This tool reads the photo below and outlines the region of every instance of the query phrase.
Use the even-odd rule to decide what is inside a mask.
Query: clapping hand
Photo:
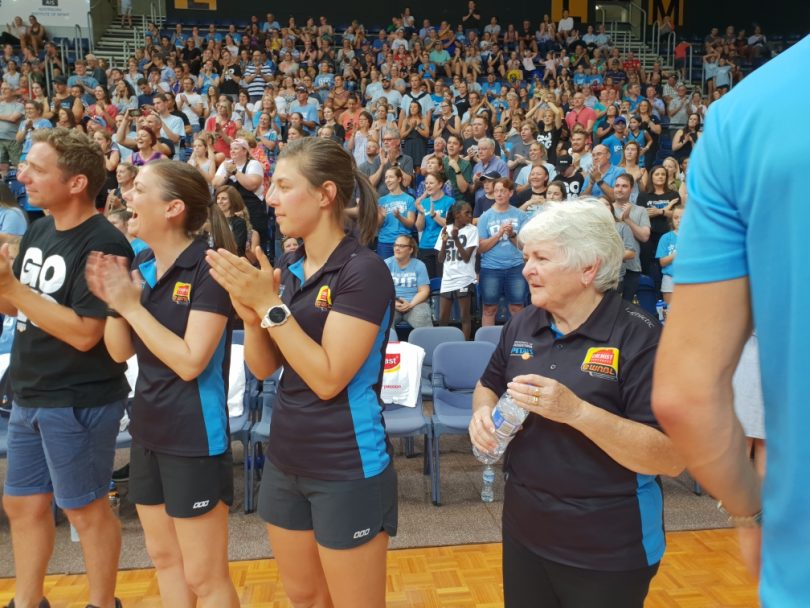
[[[259,263],[259,268],[255,268],[246,259],[235,255],[224,249],[207,250],[206,259],[210,267],[210,274],[229,294],[238,315],[248,324],[258,324],[269,308],[282,303],[280,298],[281,270],[273,268],[261,247],[256,247],[254,253]]]
[[[94,250],[88,257],[85,270],[86,279],[88,287],[93,294],[108,305],[112,309],[125,316],[137,308],[140,304],[141,284],[140,275],[137,271],[130,271],[130,263],[126,257],[102,253]]]

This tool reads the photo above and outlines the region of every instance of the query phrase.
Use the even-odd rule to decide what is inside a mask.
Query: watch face
[[[272,308],[268,311],[267,316],[268,320],[273,323],[278,323],[283,322],[287,315],[285,311],[281,306],[277,306]]]

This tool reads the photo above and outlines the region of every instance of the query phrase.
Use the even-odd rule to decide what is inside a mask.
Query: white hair
[[[581,269],[597,263],[598,267],[593,286],[601,293],[617,287],[624,251],[624,246],[615,226],[615,219],[605,203],[595,198],[581,198],[562,202],[551,202],[544,204],[544,212],[538,214],[523,227],[519,234],[519,240],[524,246],[542,243],[555,244],[563,254],[565,267],[570,268]]]
[[[484,137],[478,140],[477,144],[479,148],[486,147],[490,148],[494,150],[495,148],[495,141],[488,137]]]

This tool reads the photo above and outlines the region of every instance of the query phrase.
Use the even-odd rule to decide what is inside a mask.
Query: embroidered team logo
[[[587,373],[591,376],[614,381],[618,380],[619,349],[610,347],[596,347],[588,349],[580,370]]]
[[[173,289],[172,297],[172,301],[178,304],[187,305],[190,303],[191,283],[176,282],[176,283]]]
[[[511,357],[519,357],[524,360],[528,360],[536,355],[531,342],[521,341],[515,341],[511,349],[510,354]]]
[[[324,285],[319,289],[318,294],[315,301],[315,306],[324,311],[328,311],[332,307],[331,292],[329,286]]]

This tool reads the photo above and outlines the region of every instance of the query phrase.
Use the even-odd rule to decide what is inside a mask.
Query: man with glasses
[[[414,176],[414,163],[412,157],[401,153],[401,138],[399,130],[395,127],[383,129],[383,147],[379,154],[380,164],[376,171],[370,177],[371,184],[377,188],[379,196],[387,195],[389,191],[383,178],[387,170],[392,167],[398,167],[403,173],[402,188],[406,189],[410,187]]]

